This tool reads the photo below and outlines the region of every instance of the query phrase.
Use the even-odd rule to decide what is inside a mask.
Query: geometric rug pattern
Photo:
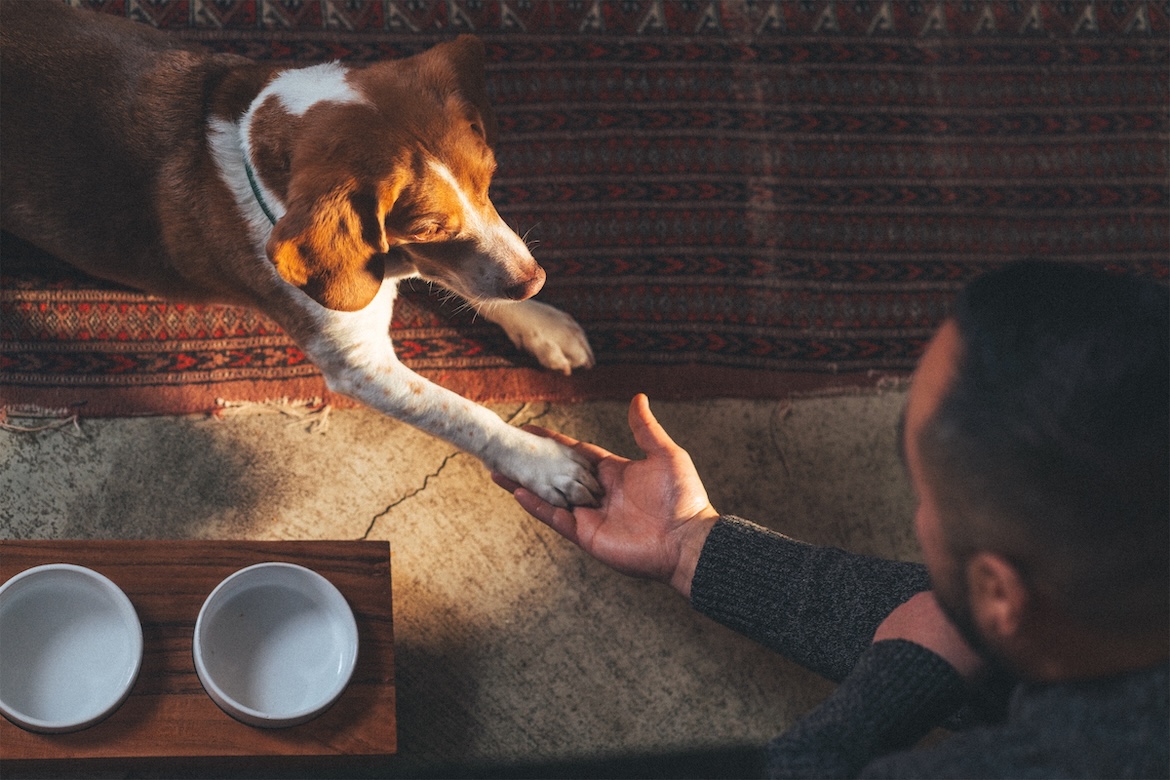
[[[571,312],[589,333],[599,366],[568,379],[538,371],[493,325],[472,319],[419,284],[404,291],[396,310],[392,337],[405,363],[479,399],[618,397],[647,386],[676,397],[764,395],[868,381],[908,371],[962,283],[996,264],[1027,257],[1095,265],[1166,280],[1170,271],[1170,191],[1168,185],[1170,34],[1166,2],[1127,2],[849,2],[829,0],[626,1],[472,0],[75,0],[79,4],[171,31],[194,44],[260,59],[307,63],[335,59],[358,63],[413,54],[463,32],[477,33],[487,46],[489,96],[501,125],[492,197],[504,219],[531,239],[549,280],[539,298]],[[320,391],[320,376],[279,328],[255,311],[161,301],[67,272],[30,271],[22,261],[35,252],[6,236],[0,271],[0,387],[10,403],[87,404],[94,414],[208,409],[217,397],[266,397]]]

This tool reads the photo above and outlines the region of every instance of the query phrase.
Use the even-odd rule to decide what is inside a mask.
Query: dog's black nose
[[[541,267],[537,266],[534,275],[527,280],[510,286],[504,289],[504,296],[508,299],[518,301],[527,299],[535,295],[542,288],[545,281],[546,275],[544,271]]]

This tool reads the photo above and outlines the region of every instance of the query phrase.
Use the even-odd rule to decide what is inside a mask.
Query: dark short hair
[[[1085,267],[1048,262],[1022,262],[996,269],[972,281],[958,296],[953,313],[962,345],[955,380],[918,439],[927,477],[940,502],[944,537],[959,560],[978,550],[997,551],[1013,563],[1033,587],[1084,624],[1124,635],[1166,629],[1170,606],[1170,295],[1161,283]]]

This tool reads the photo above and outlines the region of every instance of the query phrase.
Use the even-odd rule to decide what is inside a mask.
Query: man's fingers
[[[575,519],[570,511],[562,508],[555,507],[530,491],[521,487],[516,489],[513,493],[514,498],[521,507],[530,514],[543,522],[555,531],[571,541],[576,542],[576,523]]]
[[[576,521],[570,510],[554,506],[512,480],[498,473],[492,472],[491,479],[499,486],[511,493],[519,505],[528,513],[572,541],[576,542]]]
[[[648,398],[645,394],[637,394],[631,401],[628,417],[630,429],[639,448],[648,455],[656,451],[676,449],[677,445],[657,420],[651,411]]]
[[[510,493],[514,493],[517,488],[521,487],[518,483],[497,472],[492,472],[490,475],[493,482],[505,490]]]

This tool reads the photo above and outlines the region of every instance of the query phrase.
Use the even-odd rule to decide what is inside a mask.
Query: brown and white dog
[[[235,56],[194,51],[168,35],[127,20],[68,8],[59,0],[0,2],[0,226],[88,273],[173,299],[252,305],[277,321],[323,372],[330,388],[451,442],[556,505],[591,504],[601,493],[587,460],[559,444],[510,426],[490,411],[417,375],[397,360],[388,331],[398,280],[417,275],[456,292],[547,367],[565,372],[593,364],[591,349],[577,322],[557,309],[531,300],[546,278],[522,239],[505,224],[488,198],[496,125],[485,98],[482,43],[464,36],[413,57],[358,67],[332,63],[288,69]]]

